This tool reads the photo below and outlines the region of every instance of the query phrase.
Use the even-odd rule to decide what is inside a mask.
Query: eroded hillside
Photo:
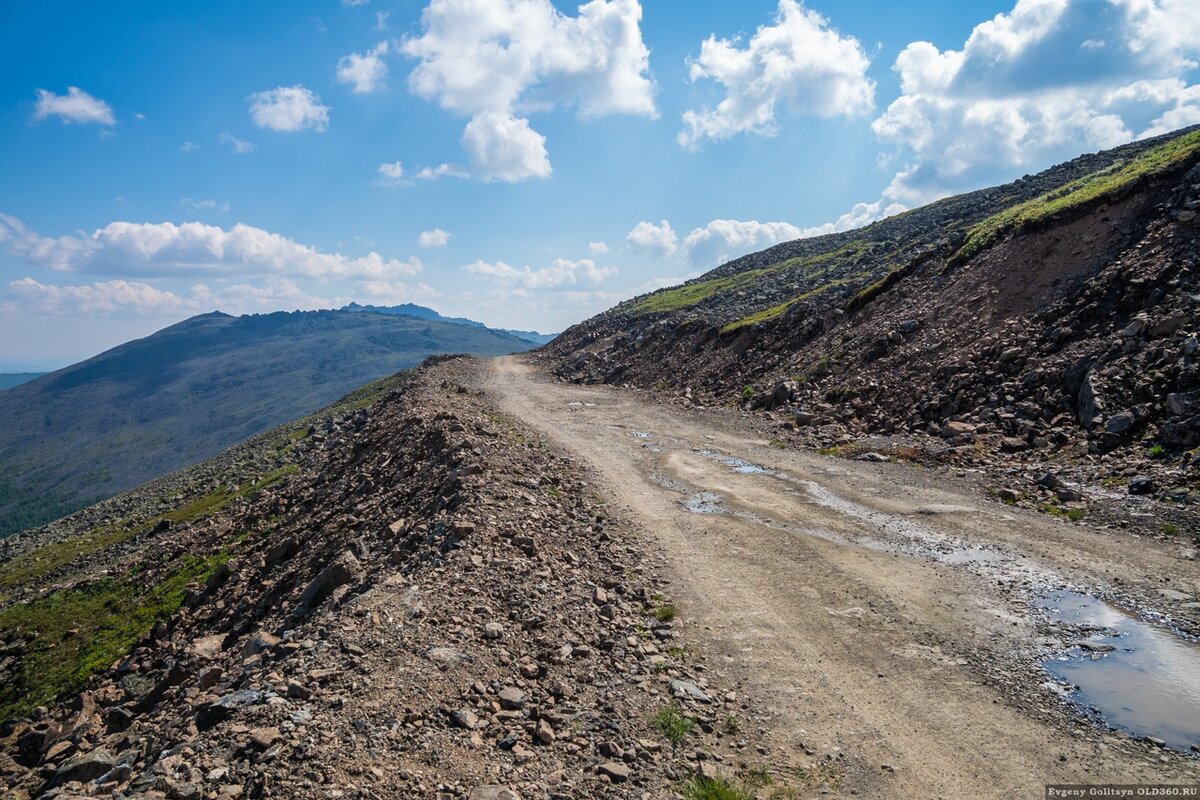
[[[944,200],[855,231],[789,243],[729,263],[692,282],[630,301],[567,331],[545,351],[562,377],[581,382],[627,383],[674,393],[696,404],[739,404],[777,412],[783,436],[855,453],[865,436],[897,436],[917,439],[922,453],[969,462],[1013,459],[1055,465],[1086,465],[1092,478],[1114,488],[1184,500],[1200,496],[1200,462],[1192,451],[1200,442],[1200,244],[1200,131],[1194,129],[1082,158],[1012,184]],[[1053,475],[1042,488],[1032,487],[1031,502],[1048,502],[1065,515],[1074,493],[1055,496]]]

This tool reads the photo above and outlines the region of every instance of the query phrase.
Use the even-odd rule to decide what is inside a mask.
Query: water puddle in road
[[[726,456],[715,451],[704,449],[694,450],[699,455],[708,458],[716,460],[732,469],[736,472],[743,474],[773,474],[770,470],[757,464],[736,457]]]
[[[1109,725],[1137,736],[1155,738],[1169,747],[1186,752],[1193,747],[1200,749],[1200,646],[1162,628],[1143,621],[1092,596],[1072,591],[1056,591],[1035,602],[1051,621],[1079,636],[1078,644],[1069,651],[1044,661],[1045,670],[1070,687],[1065,697]]]
[[[720,496],[711,492],[699,492],[693,494],[684,501],[684,507],[689,511],[700,514],[715,514],[722,513],[724,510],[720,502]]]

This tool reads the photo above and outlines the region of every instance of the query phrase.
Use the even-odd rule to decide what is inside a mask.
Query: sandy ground
[[[720,674],[770,712],[761,723],[773,758],[801,766],[834,755],[844,778],[838,794],[898,798],[1041,798],[1047,783],[1197,782],[1198,763],[1079,719],[1047,689],[1037,661],[1054,642],[1029,606],[1036,594],[1066,584],[1153,604],[1158,587],[1200,591],[1196,563],[1184,561],[1169,546],[1006,509],[942,474],[903,465],[851,462],[773,446],[719,413],[701,414],[647,402],[627,390],[562,384],[536,371],[518,356],[486,363],[482,382],[503,410],[526,423],[594,469],[603,495],[657,546],[673,579],[686,635]]]

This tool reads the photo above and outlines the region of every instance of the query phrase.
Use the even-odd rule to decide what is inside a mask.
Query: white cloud
[[[328,125],[330,108],[322,104],[317,95],[305,87],[298,86],[282,87],[250,95],[250,114],[255,126],[283,132],[292,132],[304,130],[324,131]]]
[[[421,232],[418,238],[419,245],[423,248],[438,248],[446,246],[450,241],[452,234],[439,228]]]
[[[172,292],[159,290],[145,283],[117,280],[95,283],[87,285],[59,286],[43,284],[29,276],[8,283],[8,301],[5,305],[36,313],[108,313],[127,309],[143,312],[175,311],[187,307],[187,302]]]
[[[726,96],[714,108],[690,109],[683,114],[684,129],[677,135],[680,145],[694,149],[705,140],[723,140],[744,132],[773,135],[778,131],[777,113],[781,110],[794,115],[851,116],[869,112],[874,108],[874,83],[865,75],[870,62],[857,39],[837,33],[823,16],[793,0],[780,0],[774,25],[760,26],[744,47],[739,39],[718,39],[712,35],[702,43],[700,56],[690,62],[689,80],[711,79],[722,85]]]
[[[477,261],[463,268],[468,274],[493,280],[501,284],[521,290],[542,290],[577,286],[596,286],[617,274],[616,268],[598,266],[590,259],[575,261],[559,258],[548,267],[534,270],[527,266],[518,269],[502,261],[491,262]]]
[[[229,202],[220,202],[210,199],[196,200],[186,197],[181,199],[180,204],[195,210],[219,210],[227,213],[231,210],[231,206]]]
[[[649,77],[649,53],[640,35],[641,8],[639,0],[593,0],[580,6],[577,18],[561,14],[549,0],[431,0],[421,17],[422,35],[403,40],[403,52],[420,61],[409,77],[410,90],[452,111],[472,117],[462,141],[481,177],[512,181],[551,174],[544,141],[519,114],[560,105],[575,106],[583,118],[618,113],[656,117],[653,83]]]
[[[185,153],[189,153],[199,148],[200,146],[189,140],[184,142],[181,146],[181,151]]]
[[[60,286],[42,283],[30,277],[9,282],[7,295],[0,301],[0,308],[43,315],[72,314],[88,314],[103,316],[123,312],[143,314],[159,314],[184,311],[191,313],[217,309],[236,314],[280,310],[311,309],[338,307],[348,302],[347,298],[330,298],[310,295],[288,278],[277,278],[260,285],[240,284],[223,286],[214,291],[204,284],[195,284],[185,295],[158,288],[144,282],[120,280],[103,281],[89,284]]]
[[[393,186],[399,186],[404,184],[404,170],[401,162],[397,161],[393,162],[380,164],[377,170],[379,177],[379,181],[382,185]]]
[[[276,274],[317,278],[351,278],[390,279],[418,274],[423,266],[415,257],[406,261],[387,259],[374,252],[355,258],[336,253],[326,253],[283,236],[240,223],[227,230],[198,222],[172,223],[144,223],[114,222],[92,232],[52,238],[27,230],[18,219],[0,213],[0,244],[31,264],[55,270],[115,275],[170,276],[205,274],[238,276]]]
[[[484,112],[474,116],[467,125],[460,141],[470,156],[476,175],[484,180],[493,181],[517,182],[531,177],[548,178],[552,171],[545,145],[545,137],[533,130],[527,120],[496,112]]]
[[[1013,10],[977,25],[961,49],[941,51],[929,42],[911,42],[898,57],[893,67],[900,76],[902,93],[872,125],[880,140],[895,145],[904,165],[885,194],[884,201],[914,206],[944,195],[1010,179],[1090,150],[1110,147],[1138,137],[1164,132],[1200,118],[1200,91],[1183,80],[1200,58],[1200,5],[1192,0],[1018,0]]]
[[[66,95],[58,95],[40,88],[36,90],[37,96],[34,113],[34,120],[38,121],[53,117],[57,117],[65,123],[94,124],[109,126],[115,125],[116,121],[112,108],[104,101],[94,97],[77,87],[70,86]]]
[[[594,242],[590,242],[588,246],[592,255],[601,255],[606,254],[609,250],[607,243],[603,241],[598,241]]]
[[[228,133],[222,133],[219,137],[220,142],[229,146],[234,153],[239,154],[247,154],[255,151],[256,147],[252,142],[240,139]],[[194,145],[193,148],[185,148],[185,150],[194,149]]]
[[[659,225],[646,221],[639,222],[629,233],[626,238],[627,242],[638,248],[655,252],[664,255],[672,255],[677,248],[677,235],[665,218]]]
[[[377,12],[375,13],[376,21],[374,26],[374,30],[379,31],[385,31],[389,28],[387,22],[391,12],[389,9],[389,11]]]
[[[695,228],[683,241],[683,250],[691,264],[702,267],[715,267],[738,256],[759,250],[781,242],[800,238],[804,233],[795,226],[785,222],[766,222],[720,219],[712,221],[702,228]]]
[[[382,59],[389,51],[389,43],[386,39],[364,54],[352,53],[341,58],[337,64],[336,73],[338,82],[353,84],[352,93],[370,93],[383,87],[388,71],[387,63]]]
[[[363,6],[369,3],[371,0],[341,0],[341,4],[346,7],[353,7],[355,8]]]
[[[416,178],[423,180],[437,180],[443,177],[467,178],[471,176],[466,170],[456,165],[443,163],[435,167],[422,167],[415,175]]]

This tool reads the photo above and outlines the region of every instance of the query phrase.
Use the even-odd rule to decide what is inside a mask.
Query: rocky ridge
[[[375,404],[331,415],[324,433],[308,437],[293,474],[211,514],[182,523],[135,552],[117,551],[100,577],[83,567],[47,596],[0,610],[0,668],[24,682],[34,658],[98,632],[5,627],[15,610],[52,607],[101,588],[113,575],[134,582],[133,595],[190,579],[130,650],[72,692],[0,724],[0,773],[11,797],[411,797],[468,798],[669,797],[689,774],[744,768],[762,757],[733,721],[756,713],[734,692],[720,688],[682,640],[654,564],[636,537],[617,524],[577,470],[532,433],[494,411],[467,378],[473,362],[454,359],[428,365],[393,384]],[[697,723],[677,755],[653,717],[670,708]]]

